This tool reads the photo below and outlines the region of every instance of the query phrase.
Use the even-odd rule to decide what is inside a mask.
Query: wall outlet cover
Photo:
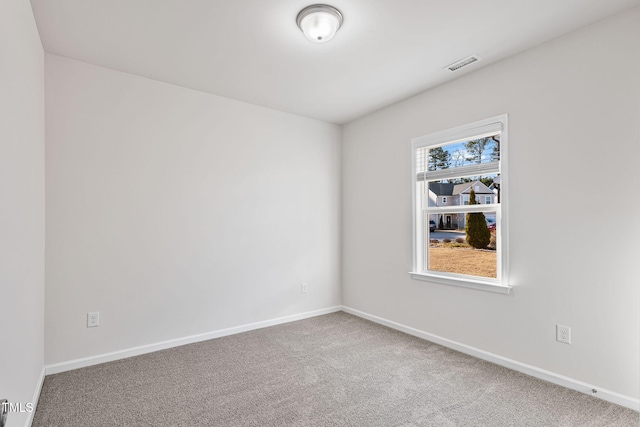
[[[95,327],[99,326],[99,312],[91,312],[87,313],[87,327]]]
[[[571,329],[569,326],[561,325],[557,324],[559,325],[556,325],[556,340],[564,343],[571,344]]]

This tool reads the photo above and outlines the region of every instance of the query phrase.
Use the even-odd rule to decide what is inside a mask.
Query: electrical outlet
[[[91,312],[87,313],[87,327],[98,327],[99,325],[99,312]]]
[[[307,293],[308,291],[308,284],[306,283],[301,283],[301,293]]]
[[[557,324],[556,327],[556,340],[559,342],[568,343],[566,344],[571,344],[571,328],[567,326]]]

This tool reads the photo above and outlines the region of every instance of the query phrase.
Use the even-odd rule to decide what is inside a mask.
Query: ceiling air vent
[[[455,71],[465,66],[475,62],[479,60],[478,56],[472,55],[447,66],[446,69],[450,70],[451,71]]]

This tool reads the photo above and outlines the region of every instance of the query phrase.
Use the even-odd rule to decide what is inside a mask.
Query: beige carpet
[[[184,346],[46,377],[32,427],[151,426],[367,426],[478,426],[489,427],[512,426],[639,426],[637,412],[500,367],[341,312],[282,325]]]

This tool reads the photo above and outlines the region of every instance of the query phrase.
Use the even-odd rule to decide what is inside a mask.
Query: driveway
[[[449,237],[453,242],[456,238],[460,237],[464,239],[467,237],[464,231],[452,230],[436,230],[436,231],[429,233],[429,239],[433,239],[442,240]]]

